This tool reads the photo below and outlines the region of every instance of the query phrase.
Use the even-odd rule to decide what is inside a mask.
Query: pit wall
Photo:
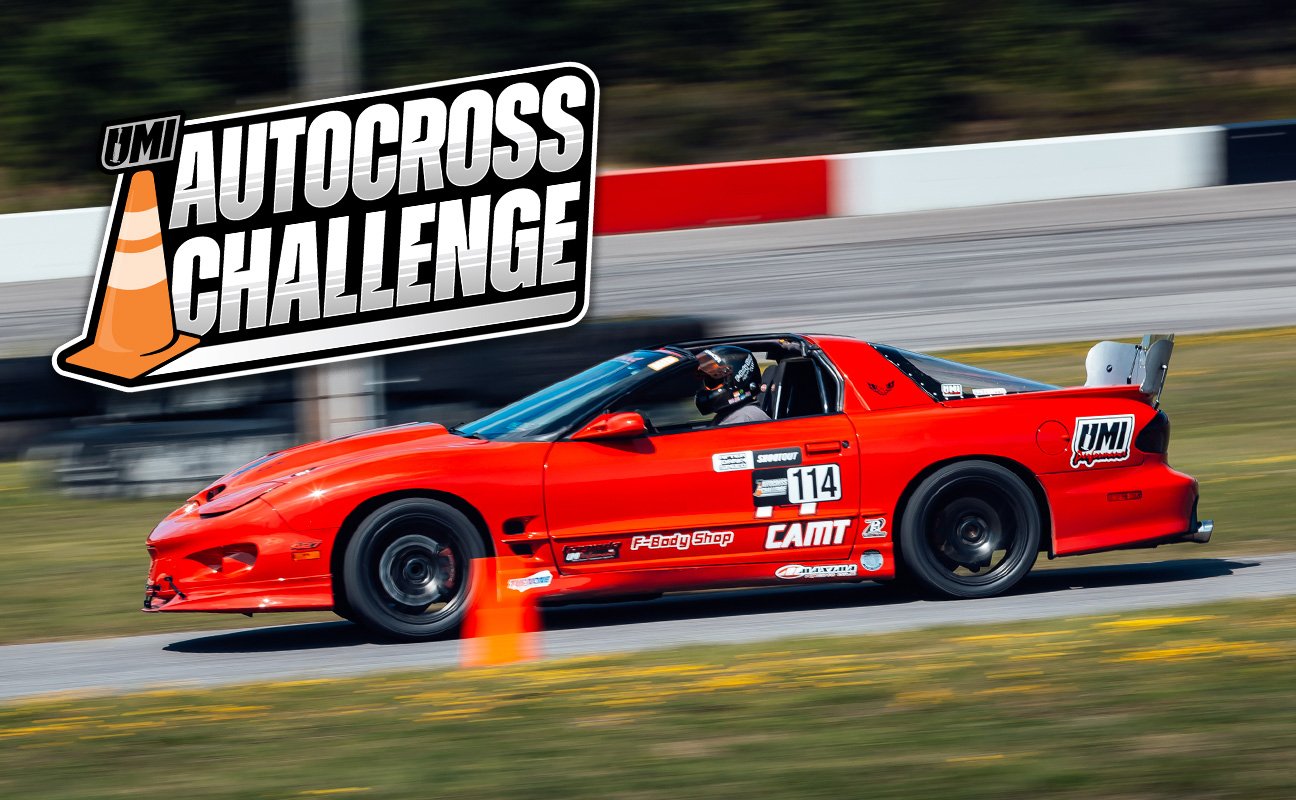
[[[602,235],[815,218],[859,216],[1093,196],[1175,190],[1217,185],[1296,180],[1296,119],[1266,122],[926,148],[603,172],[597,178],[594,232]],[[91,276],[97,263],[107,213],[103,207],[0,216],[0,283]]]
[[[606,172],[598,176],[595,233],[609,234],[825,217],[845,217],[1183,189],[1230,184],[1296,180],[1296,120],[1279,121],[846,154],[815,157]]]

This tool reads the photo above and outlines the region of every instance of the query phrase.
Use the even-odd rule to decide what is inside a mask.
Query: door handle
[[[838,440],[825,441],[806,443],[805,446],[806,453],[810,455],[821,454],[840,453],[842,449],[842,442]]]

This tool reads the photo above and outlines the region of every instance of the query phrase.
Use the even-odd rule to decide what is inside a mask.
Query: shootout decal
[[[754,452],[754,466],[758,468],[776,466],[794,466],[802,463],[802,453],[800,447],[766,450],[759,450]]]
[[[769,525],[764,546],[766,550],[772,550],[820,546],[841,545],[845,540],[845,533],[850,523],[849,519],[810,521],[805,523],[777,524]]]
[[[689,533],[659,534],[633,536],[631,540],[631,550],[646,549],[673,549],[681,551],[685,551],[694,546],[718,546],[722,548],[726,547],[734,541],[734,535],[732,531],[722,531],[714,532],[706,530]]]
[[[824,578],[849,577],[858,575],[858,569],[856,563],[844,564],[818,565],[809,566],[794,564],[782,566],[775,571],[776,577],[787,580],[803,578]]]
[[[599,86],[591,72],[579,64],[563,64],[203,119],[185,121],[175,113],[109,124],[104,131],[100,165],[119,176],[83,333],[54,354],[54,369],[71,377],[129,391],[571,325],[587,311]]]
[[[1077,417],[1075,425],[1070,463],[1073,468],[1090,467],[1097,463],[1126,461],[1130,456],[1135,417],[1131,414],[1087,417]]]

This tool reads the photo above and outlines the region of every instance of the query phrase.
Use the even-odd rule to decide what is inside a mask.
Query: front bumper
[[[202,518],[195,510],[172,512],[150,535],[147,543],[151,560],[142,611],[149,612],[215,612],[238,613],[331,609],[333,604],[332,583],[329,571],[331,532],[300,532],[292,530],[269,504],[259,499],[223,515]],[[303,552],[317,555],[302,557]]]

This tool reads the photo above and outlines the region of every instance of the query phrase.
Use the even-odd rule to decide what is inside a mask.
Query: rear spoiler
[[[1110,341],[1102,341],[1092,347],[1086,358],[1086,387],[1138,385],[1142,394],[1151,398],[1153,407],[1159,406],[1159,398],[1163,388],[1173,347],[1174,334],[1149,334],[1144,336],[1140,344],[1128,344]]]

